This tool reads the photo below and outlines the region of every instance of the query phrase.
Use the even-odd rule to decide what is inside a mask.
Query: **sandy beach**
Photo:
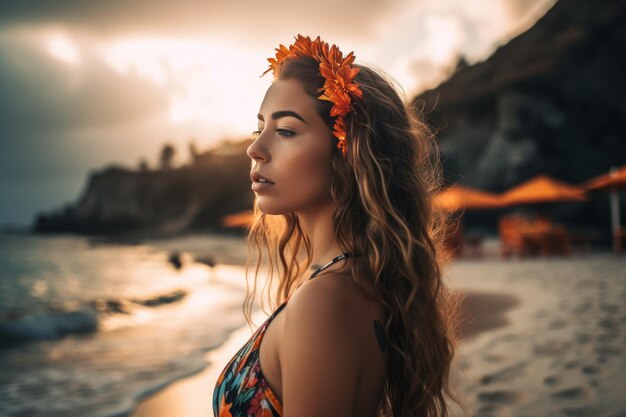
[[[470,407],[470,416],[598,416],[617,417],[626,415],[626,401],[621,393],[626,392],[623,378],[626,368],[624,345],[626,334],[626,311],[623,301],[626,295],[626,258],[607,253],[597,253],[584,256],[502,260],[493,254],[481,259],[457,259],[446,268],[447,284],[464,292],[462,339],[455,367],[460,391]],[[139,403],[132,417],[163,417],[172,416],[203,417],[212,416],[211,398],[216,377],[234,353],[251,335],[251,330],[245,326],[232,334],[222,346],[206,354],[207,368],[193,376],[179,380]],[[259,313],[255,318],[255,323],[261,323],[266,316]],[[459,410],[453,410],[453,415],[460,416]]]

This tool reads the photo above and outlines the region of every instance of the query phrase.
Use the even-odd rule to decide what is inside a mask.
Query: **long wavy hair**
[[[442,268],[451,259],[443,244],[448,227],[445,213],[434,208],[433,196],[443,186],[438,144],[432,130],[421,119],[421,109],[408,107],[401,99],[391,79],[366,66],[353,64],[361,70],[355,78],[363,93],[363,98],[353,101],[353,110],[345,117],[347,137],[347,153],[344,158],[338,149],[333,155],[331,192],[335,207],[333,223],[339,248],[353,254],[350,273],[358,286],[364,279],[374,283],[375,296],[385,307],[385,328],[387,339],[387,380],[376,415],[387,417],[441,417],[450,415],[446,396],[465,409],[464,402],[459,398],[451,377],[452,364],[458,341],[458,329],[461,296],[446,286],[442,279]],[[255,200],[253,221],[248,231],[249,258],[246,267],[246,278],[255,262],[253,286],[248,283],[243,313],[251,326],[251,311],[256,295],[260,271],[267,275],[264,289],[273,310],[293,292],[312,263],[311,246],[294,213],[279,215],[267,215],[259,211]],[[307,57],[285,60],[278,70],[279,79],[299,79],[309,95],[316,98],[324,81],[314,60]],[[331,129],[333,122],[328,101],[316,100],[319,113]],[[277,276],[278,284],[272,285]]]

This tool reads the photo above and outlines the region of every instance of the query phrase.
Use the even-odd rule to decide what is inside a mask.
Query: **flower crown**
[[[275,58],[268,58],[270,66],[261,76],[265,75],[268,71],[272,71],[276,80],[280,64],[286,60],[304,56],[310,57],[319,63],[320,73],[325,80],[324,86],[317,91],[323,93],[317,98],[329,101],[334,104],[330,112],[330,117],[336,117],[332,133],[338,139],[337,148],[341,150],[344,157],[346,153],[346,129],[344,117],[352,108],[352,98],[362,98],[363,94],[357,83],[353,82],[354,77],[359,73],[360,69],[351,66],[355,58],[352,51],[345,58],[336,45],[329,46],[327,42],[321,41],[319,35],[315,40],[298,34],[294,43],[287,48],[281,44],[276,49]]]

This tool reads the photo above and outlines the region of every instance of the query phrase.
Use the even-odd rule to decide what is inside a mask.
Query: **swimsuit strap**
[[[313,272],[309,279],[314,277],[324,270],[325,269],[334,263],[340,260],[351,257],[351,254],[346,252],[341,254],[337,256],[327,263]]]
[[[327,268],[334,263],[340,260],[344,259],[349,258],[352,256],[351,254],[346,252],[341,254],[337,256],[327,263],[321,267],[314,271],[308,279],[301,282],[296,288],[297,289],[306,282],[316,276],[325,269]],[[287,300],[291,297],[287,297],[283,303],[284,304],[286,304]]]

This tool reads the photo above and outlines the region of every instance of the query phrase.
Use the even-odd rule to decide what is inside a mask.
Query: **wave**
[[[86,334],[98,331],[101,327],[103,320],[115,315],[131,315],[141,308],[155,308],[180,301],[188,294],[183,289],[143,299],[97,299],[83,304],[79,307],[66,311],[59,311],[55,305],[50,305],[45,312],[26,313],[10,312],[0,317],[0,347],[11,347],[28,342],[58,339],[68,335],[77,334]]]

